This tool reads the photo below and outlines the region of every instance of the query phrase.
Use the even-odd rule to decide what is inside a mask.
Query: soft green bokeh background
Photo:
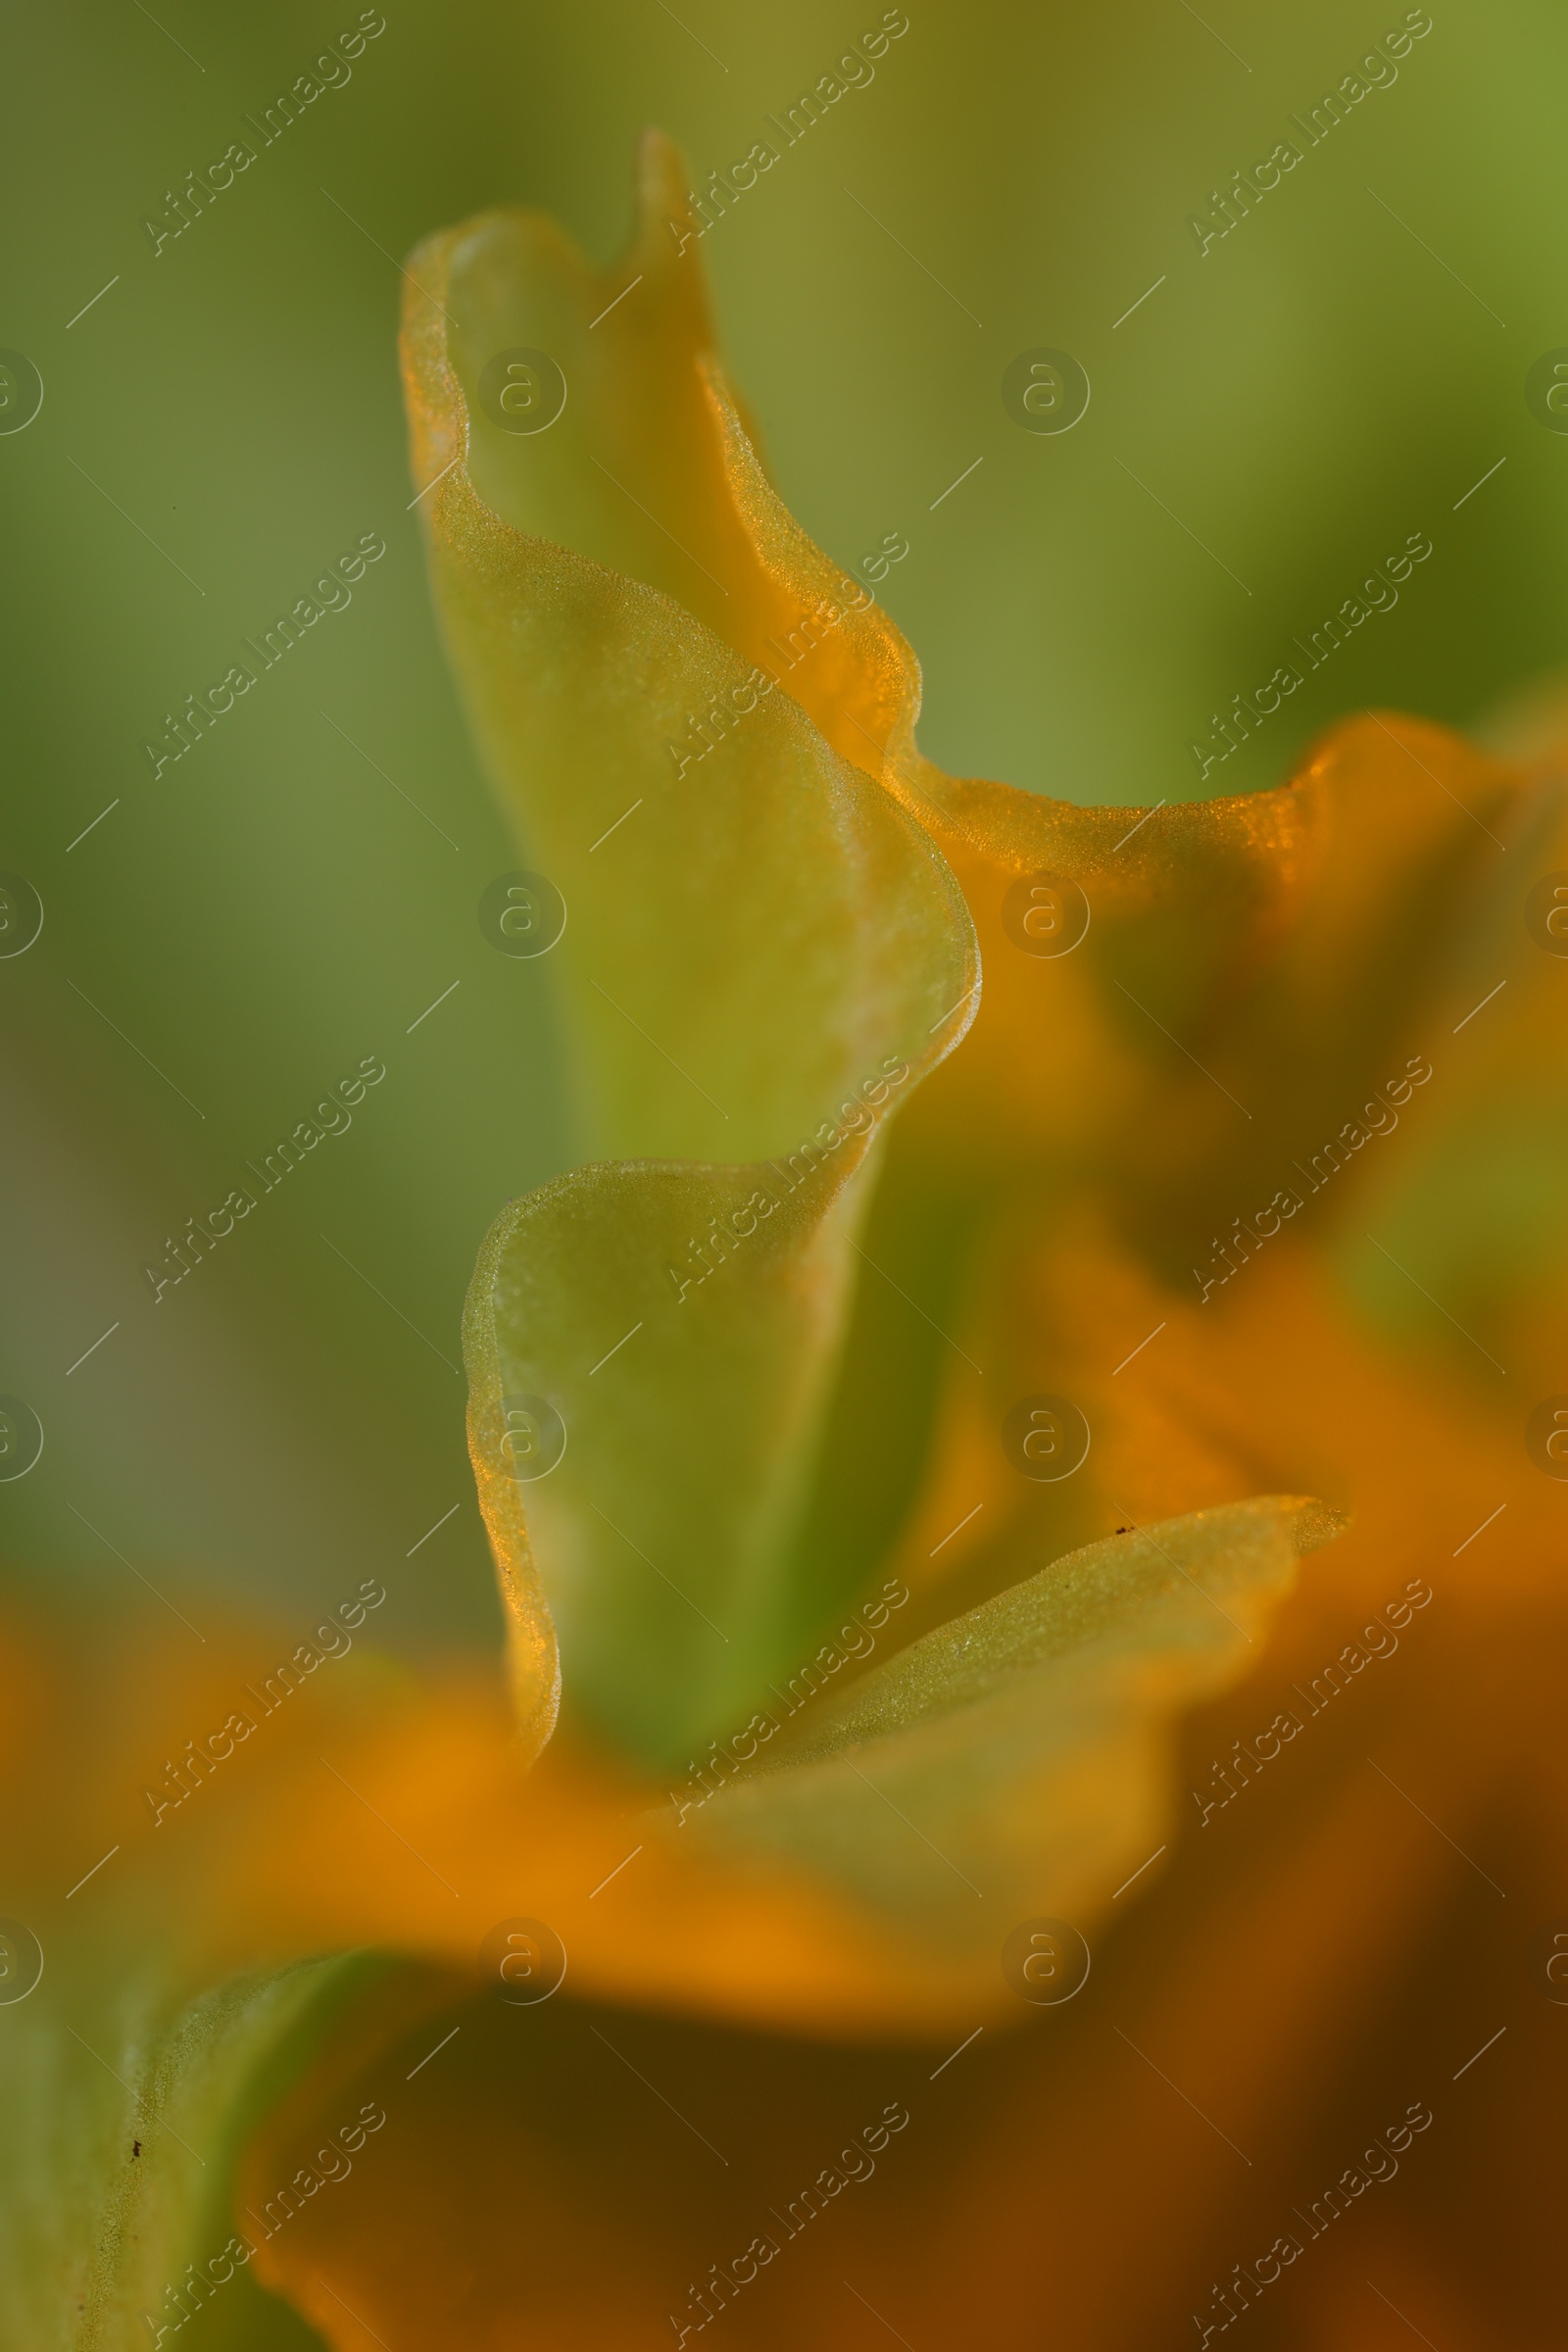
[[[26,875],[47,907],[39,943],[0,968],[2,1391],[25,1396],[46,1426],[39,1466],[0,1492],[0,1554],[86,1612],[107,1595],[185,1641],[230,1597],[311,1621],[368,1573],[388,1587],[375,1637],[402,1647],[496,1636],[499,1622],[463,1443],[458,1312],[480,1239],[503,1200],[571,1162],[542,967],[497,956],[474,921],[483,887],[518,858],[492,811],[435,642],[406,467],[393,353],[401,257],[427,229],[501,200],[549,206],[602,258],[624,234],[634,135],[655,121],[685,141],[699,176],[739,157],[881,10],[588,0],[568,10],[387,0],[387,30],[188,231],[155,257],[139,222],[308,67],[356,8],[61,0],[7,22],[8,130],[0,161],[10,229],[0,341],[29,354],[46,380],[41,416],[0,448],[7,696],[0,867]],[[1460,722],[1563,656],[1568,441],[1540,429],[1522,398],[1529,364],[1568,338],[1559,122],[1568,21],[1548,0],[1435,0],[1433,31],[1236,232],[1201,258],[1185,222],[1402,17],[1333,0],[1129,0],[1096,9],[909,4],[909,31],[706,240],[729,351],[794,511],[846,564],[902,531],[910,547],[883,591],[926,663],[926,750],[949,766],[1080,799],[1152,803],[1200,790],[1188,742],[1238,690],[1250,691],[1412,530],[1431,534],[1434,558],[1206,788],[1272,783],[1319,724],[1372,700]],[[192,754],[154,782],[141,744],[367,529],[386,537],[387,558]],[[386,1081],[186,1283],[156,1305],[139,1269],[368,1054],[386,1059]],[[1089,415],[1063,439],[1021,433],[998,398],[1006,363],[1037,345],[1068,347],[1094,380]],[[236,2289],[220,2323],[251,2342],[252,2303]]]
[[[572,1159],[547,1020],[548,969],[495,956],[474,922],[480,891],[517,858],[490,809],[433,635],[406,467],[392,351],[402,256],[423,230],[497,200],[548,205],[601,256],[624,233],[633,137],[651,120],[684,139],[700,174],[740,155],[879,11],[595,0],[571,10],[398,4],[353,71],[157,258],[138,223],[299,74],[356,12],[106,0],[12,18],[5,182],[12,232],[0,340],[31,355],[47,383],[37,422],[0,444],[10,691],[0,865],[29,876],[48,908],[37,947],[1,969],[7,1111],[0,1387],[28,1398],[48,1431],[39,1468],[0,1494],[0,1545],[87,1595],[136,1567],[197,1622],[220,1589],[309,1613],[373,1571],[388,1580],[387,1641],[488,1633],[496,1616],[462,1441],[458,1309],[480,1237],[502,1201]],[[1371,699],[1460,720],[1561,654],[1568,446],[1526,413],[1524,371],[1568,333],[1554,92],[1568,64],[1568,23],[1543,0],[1462,0],[1235,234],[1200,258],[1186,217],[1347,73],[1400,10],[1168,1],[1085,11],[911,4],[909,31],[706,240],[729,349],[795,512],[847,564],[901,530],[911,548],[884,590],[927,666],[927,748],[947,764],[1079,798],[1151,802],[1199,789],[1188,741],[1415,529],[1436,543],[1393,613],[1375,617],[1207,787],[1272,782],[1317,724]],[[153,781],[141,742],[367,528],[385,534],[388,557],[190,757]],[[386,1082],[185,1284],[156,1306],[138,1269],[367,1053],[386,1058]],[[1020,432],[998,397],[1006,362],[1040,343],[1072,349],[1095,383],[1089,415],[1061,439]]]

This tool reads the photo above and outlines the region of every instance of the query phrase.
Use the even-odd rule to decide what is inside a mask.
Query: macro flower
[[[628,251],[600,272],[539,216],[498,211],[430,239],[411,260],[403,344],[415,472],[441,628],[520,860],[504,884],[513,942],[547,953],[590,1159],[501,1211],[480,1253],[466,1316],[469,1446],[508,1620],[507,1664],[416,1673],[350,1651],[380,1588],[347,1579],[341,1607],[311,1629],[210,1628],[198,1673],[126,1641],[114,1671],[41,1615],[14,1626],[13,1752],[61,1759],[11,1859],[17,1909],[67,1992],[29,2084],[40,2173],[20,2219],[36,2342],[198,2342],[259,2281],[335,2347],[734,2344],[1211,2342],[1380,2348],[1410,2327],[1449,2351],[1550,2341],[1557,1950],[1563,1382],[1562,793],[1548,750],[1505,761],[1418,719],[1368,710],[1338,725],[1277,790],[1154,809],[1090,808],[940,773],[918,751],[919,668],[865,579],[825,558],[780,504],[717,355],[679,156],[649,137]],[[110,1824],[117,1870],[64,1897],[58,1864]]]

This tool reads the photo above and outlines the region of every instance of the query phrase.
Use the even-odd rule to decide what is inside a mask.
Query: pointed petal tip
[[[640,232],[644,239],[657,234],[661,219],[685,213],[690,176],[684,150],[661,125],[646,125],[637,142],[635,172]]]
[[[1315,1497],[1306,1497],[1298,1503],[1294,1530],[1294,1539],[1298,1554],[1302,1556],[1334,1541],[1349,1529],[1352,1515],[1338,1510]]]

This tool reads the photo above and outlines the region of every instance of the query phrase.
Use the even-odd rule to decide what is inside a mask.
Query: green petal
[[[817,1133],[839,1137],[752,1167],[635,1164],[582,1169],[511,1206],[491,1232],[477,1268],[466,1314],[471,1447],[512,1618],[518,1706],[538,1712],[540,1624],[558,1626],[572,1703],[651,1760],[680,1760],[793,1664],[807,1632],[790,1572],[858,1265],[854,1239],[876,1148],[862,1097],[856,1128],[842,1118]],[[878,1090],[913,1083],[909,1062],[890,1056]]]
[[[626,253],[599,271],[545,216],[497,210],[430,239],[414,255],[404,334],[417,479],[423,487],[459,459],[479,497],[508,526],[565,548],[671,597],[751,664],[788,673],[788,688],[838,751],[858,765],[876,769],[889,735],[907,736],[918,703],[918,669],[908,646],[863,583],[849,578],[810,542],[771,489],[718,358],[700,248],[682,237],[687,174],[680,154],[662,133],[648,132],[639,151],[638,220]],[[541,430],[507,430],[494,374],[522,352],[523,400],[546,380],[564,406]],[[544,405],[513,421],[527,425],[550,415]],[[432,538],[445,535],[434,504]]]
[[[955,878],[922,830],[841,747],[858,708],[870,766],[908,695],[908,664],[863,589],[832,572],[778,510],[715,374],[702,282],[664,225],[679,178],[665,145],[645,149],[641,231],[627,261],[602,278],[545,221],[492,215],[420,248],[405,335],[416,455],[447,639],[503,804],[567,910],[553,962],[596,1151],[698,1165],[590,1170],[509,1211],[486,1245],[467,1314],[473,1455],[512,1614],[518,1704],[533,1740],[547,1732],[557,1699],[551,1614],[559,1621],[573,1700],[646,1753],[673,1754],[799,1646],[783,1568],[845,1324],[864,1133],[965,1030],[977,991],[972,928]],[[546,431],[508,433],[483,393],[490,361],[513,348],[549,350],[564,370],[567,403]],[[568,1455],[545,1482],[519,1483],[516,1466],[509,1400],[522,1396],[564,1426]],[[710,1277],[711,1219],[730,1219],[760,1189],[774,1221]],[[790,1183],[757,1164],[812,1149],[828,1172]]]
[[[260,2117],[309,2058],[328,2023],[366,1975],[364,1963],[327,1960],[241,1981],[186,2002],[160,1992],[144,1946],[111,1955],[49,1936],[42,1981],[24,2002],[0,2009],[0,2098],[7,2120],[0,2230],[11,2341],[37,2352],[145,2352],[166,2326],[166,2343],[192,2340],[176,2329],[185,2315],[203,2309],[202,2342],[298,2348],[318,2341],[294,2317],[256,2290],[245,2264],[222,2256],[237,2228],[231,2200],[236,2157]],[[189,2265],[212,2280],[215,2260],[220,2284],[191,2288]]]
[[[869,592],[836,574],[837,599],[812,582],[814,644],[798,677],[786,645],[763,651],[763,627],[788,631],[802,617],[802,594],[770,573],[753,547],[725,470],[745,436],[710,385],[704,312],[690,267],[672,293],[656,249],[639,253],[648,281],[595,329],[593,310],[611,295],[546,222],[501,214],[421,247],[405,337],[417,474],[434,484],[426,504],[433,574],[450,648],[499,795],[528,856],[565,900],[566,925],[554,956],[594,1152],[743,1162],[796,1146],[892,1053],[921,1050],[971,989],[972,929],[953,875],[915,823],[819,732],[793,690],[860,671],[849,635],[869,608]],[[485,420],[480,356],[496,339],[550,335],[578,393],[547,431],[513,437]],[[639,514],[650,500],[703,559],[695,567]],[[663,233],[655,209],[642,234]],[[826,718],[838,696],[816,694]]]
[[[1175,1807],[1168,1763],[1175,1716],[1247,1671],[1256,1640],[1294,1580],[1298,1558],[1341,1531],[1338,1516],[1300,1497],[1263,1497],[1187,1516],[1090,1544],[912,1644],[834,1700],[797,1692],[803,1719],[759,1750],[757,1765],[664,1834],[710,1841],[735,1864],[791,1862],[831,1883],[879,1927],[915,1927],[957,1964],[995,1947],[1022,1918],[1044,1914],[1085,1925],[1171,1830]]]

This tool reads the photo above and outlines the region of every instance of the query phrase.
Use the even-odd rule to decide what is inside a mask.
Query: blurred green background
[[[310,66],[354,8],[68,1],[9,19],[9,131],[0,160],[11,228],[0,338],[42,371],[44,407],[24,432],[0,436],[8,695],[0,860],[43,897],[42,937],[1,969],[5,1115],[0,1391],[24,1396],[47,1432],[37,1469],[0,1490],[0,1547],[89,1606],[101,1591],[200,1618],[227,1596],[308,1614],[376,1573],[390,1592],[377,1637],[407,1645],[494,1636],[498,1618],[463,1444],[458,1311],[481,1235],[503,1201],[572,1161],[548,1010],[548,968],[495,955],[474,920],[483,887],[519,858],[488,806],[428,611],[393,363],[400,259],[425,230],[499,201],[549,207],[601,258],[624,235],[634,135],[658,122],[686,143],[698,178],[739,157],[881,10],[588,0],[569,10],[387,0],[385,32],[186,231],[156,254],[140,223]],[[1151,803],[1200,792],[1190,744],[1415,531],[1434,556],[1205,787],[1245,791],[1281,779],[1306,737],[1339,711],[1376,700],[1460,722],[1562,655],[1567,444],[1527,411],[1526,369],[1568,336],[1559,124],[1568,20],[1545,0],[1438,0],[1431,30],[1231,235],[1200,254],[1187,218],[1269,150],[1404,14],[1336,0],[928,9],[910,0],[908,29],[705,240],[727,344],[788,503],[848,565],[901,532],[910,548],[882,590],[926,665],[925,749],[944,764],[1080,800]],[[367,530],[388,554],[187,758],[155,780],[141,745]],[[187,1281],[156,1303],[140,1270],[368,1054],[387,1077]],[[1088,415],[1062,437],[1019,431],[999,397],[1007,363],[1039,345],[1069,349],[1094,385]]]

